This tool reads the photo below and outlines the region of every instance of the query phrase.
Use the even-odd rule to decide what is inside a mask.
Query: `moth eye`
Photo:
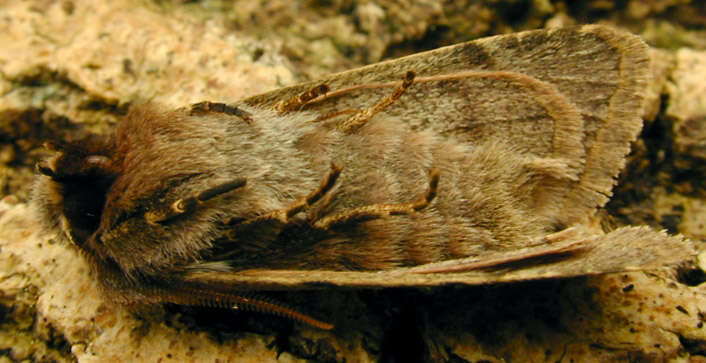
[[[247,180],[243,178],[239,178],[228,182],[226,182],[211,188],[207,189],[187,198],[179,199],[174,202],[167,208],[160,208],[148,211],[143,216],[149,224],[161,224],[168,223],[178,218],[191,214],[198,208],[208,201],[245,186]]]
[[[93,179],[85,178],[78,178],[69,183],[64,183],[63,193],[64,197],[62,207],[62,213],[66,221],[66,232],[70,234],[74,242],[78,244],[83,243],[92,233],[98,229],[105,202],[105,186]]]

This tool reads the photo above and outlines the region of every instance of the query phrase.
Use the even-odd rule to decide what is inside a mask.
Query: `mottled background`
[[[703,272],[696,267],[498,286],[288,293],[272,296],[339,324],[332,334],[262,314],[168,307],[131,312],[102,299],[82,259],[73,248],[40,234],[26,207],[35,162],[47,153],[40,146],[47,139],[73,139],[89,132],[107,132],[134,103],[151,100],[176,107],[203,100],[227,102],[322,75],[483,36],[530,29],[588,23],[613,24],[641,35],[651,46],[653,78],[644,115],[646,123],[611,203],[600,214],[605,225],[646,224],[704,242],[706,235],[706,4],[697,0],[550,1],[546,0],[484,1],[447,0],[213,1],[98,1],[0,0],[0,273],[0,360],[67,361],[227,361],[247,356],[253,360],[386,361],[706,361],[706,295]]]

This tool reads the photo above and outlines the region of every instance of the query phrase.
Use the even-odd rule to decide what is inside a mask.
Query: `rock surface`
[[[229,102],[303,79],[397,55],[481,35],[543,26],[604,19],[644,34],[650,42],[673,49],[654,28],[669,28],[679,46],[690,46],[674,51],[654,50],[652,94],[644,116],[648,122],[608,212],[621,223],[648,224],[706,241],[706,162],[706,55],[697,35],[702,35],[706,13],[695,4],[676,9],[669,1],[628,1],[625,8],[599,9],[592,0],[571,6],[549,1],[457,2],[451,5],[429,0],[410,1],[403,6],[387,1],[339,1],[326,6],[298,5],[290,1],[163,3],[129,0],[107,2],[32,0],[5,0],[0,10],[0,162],[3,166],[0,182],[0,274],[0,355],[15,361],[233,361],[247,356],[251,361],[411,361],[703,361],[706,351],[704,272],[697,269],[668,270],[473,288],[451,287],[427,290],[292,292],[277,297],[337,322],[337,330],[326,333],[266,315],[168,307],[133,312],[104,300],[78,251],[40,230],[26,203],[34,163],[43,153],[39,146],[45,139],[78,137],[88,131],[105,132],[132,104],[153,101],[176,107],[203,100]],[[673,24],[652,20],[667,12],[676,20]],[[689,31],[680,28],[689,13]]]

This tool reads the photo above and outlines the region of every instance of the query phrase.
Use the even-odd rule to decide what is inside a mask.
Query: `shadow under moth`
[[[55,154],[39,164],[33,201],[48,226],[60,229],[90,263],[108,298],[127,305],[164,303],[249,309],[280,314],[327,330],[333,326],[251,293],[257,291],[346,287],[434,286],[448,284],[471,285],[649,269],[685,261],[695,254],[690,241],[642,227],[623,227],[605,234],[586,227],[594,212],[608,201],[613,184],[642,125],[640,116],[649,69],[647,47],[638,37],[603,26],[585,26],[576,28],[531,31],[476,40],[336,74],[322,80],[280,89],[231,104],[204,102],[170,111],[153,104],[133,107],[111,136],[89,136],[79,141],[46,143]]]

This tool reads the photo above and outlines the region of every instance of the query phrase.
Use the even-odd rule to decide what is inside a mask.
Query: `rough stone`
[[[706,51],[697,51],[686,48],[676,51],[676,67],[671,75],[671,80],[668,84],[667,93],[669,97],[669,103],[665,115],[674,121],[673,131],[675,135],[674,142],[677,152],[682,155],[696,158],[706,161],[706,100],[704,96],[706,92]]]
[[[40,231],[25,202],[33,163],[42,155],[37,148],[46,139],[75,137],[86,131],[104,132],[114,124],[131,104],[150,101],[179,106],[203,100],[227,102],[328,72],[477,36],[559,24],[582,23],[576,19],[601,20],[596,14],[611,13],[610,20],[629,19],[626,26],[664,44],[669,41],[700,47],[702,40],[678,26],[638,19],[663,16],[673,5],[671,1],[629,2],[624,13],[618,8],[600,9],[604,1],[575,2],[521,1],[501,2],[381,1],[336,1],[305,5],[289,1],[206,1],[195,2],[6,0],[0,10],[0,184],[4,194],[0,209],[0,359],[47,361],[233,361],[247,357],[254,361],[407,361],[413,359],[487,361],[619,361],[703,361],[706,354],[704,271],[694,268],[482,287],[450,287],[426,290],[292,292],[278,296],[336,322],[339,328],[330,333],[258,314],[164,307],[133,311],[105,300],[85,262],[72,246]],[[703,160],[706,152],[704,80],[705,52],[685,49],[675,52],[653,50],[653,74],[645,115],[649,122],[624,180],[627,189],[616,189],[617,198],[629,194],[616,213],[630,215],[634,223],[649,223],[698,240],[706,240]],[[667,39],[654,29],[667,26],[676,39]]]

